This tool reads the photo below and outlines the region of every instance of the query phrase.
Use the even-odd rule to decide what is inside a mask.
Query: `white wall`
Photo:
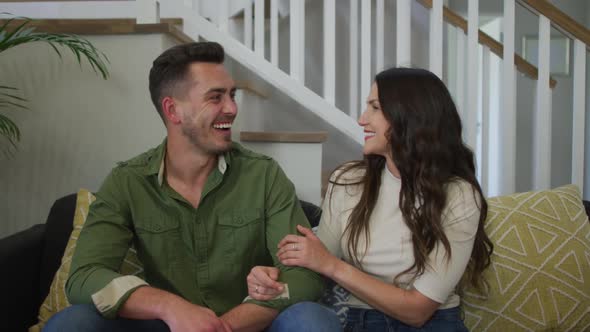
[[[61,62],[48,45],[40,44],[22,46],[3,53],[0,65],[2,84],[18,87],[24,96],[29,99],[29,111],[11,111],[7,113],[22,129],[22,140],[14,157],[0,162],[0,215],[3,221],[0,225],[0,237],[16,232],[36,223],[44,223],[52,203],[58,198],[84,187],[96,191],[103,179],[117,161],[126,160],[161,142],[165,134],[164,126],[151,103],[147,86],[149,69],[154,58],[171,45],[172,41],[161,35],[135,35],[131,36],[93,36],[87,38],[109,57],[111,77],[108,81],[102,80],[85,65],[82,71],[72,55],[67,54]]]

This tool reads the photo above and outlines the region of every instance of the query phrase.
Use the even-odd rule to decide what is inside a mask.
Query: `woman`
[[[412,330],[419,327],[423,331],[465,331],[461,316],[459,291],[465,283],[480,287],[482,273],[489,264],[493,246],[484,231],[487,205],[475,176],[473,153],[463,143],[461,121],[451,97],[443,82],[430,72],[420,69],[394,68],[377,74],[367,101],[367,108],[358,121],[365,131],[364,160],[345,164],[335,171],[331,178],[316,238],[310,230],[299,226],[298,230],[303,236],[288,235],[279,243],[278,258],[284,265],[306,267],[332,279],[351,293],[345,329],[352,331]],[[267,300],[277,295],[281,287],[276,270],[266,267],[255,267],[248,277],[249,294],[257,300]],[[289,308],[280,315],[290,315]],[[320,306],[307,302],[304,306]]]

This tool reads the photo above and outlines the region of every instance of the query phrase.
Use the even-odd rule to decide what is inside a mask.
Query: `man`
[[[231,126],[237,114],[235,99],[235,84],[223,66],[224,52],[219,43],[203,42],[176,46],[166,51],[155,60],[149,76],[149,86],[152,100],[167,129],[167,137],[161,145],[117,166],[106,179],[97,194],[77,244],[66,289],[70,302],[76,304],[50,319],[45,330],[114,331],[148,330],[161,331],[259,331],[267,327],[281,310],[296,302],[318,298],[324,286],[318,275],[303,268],[290,268],[280,265],[275,255],[279,241],[288,233],[296,233],[296,224],[309,226],[296,198],[294,187],[274,160],[244,149],[231,141]],[[269,302],[243,301],[247,294],[246,276],[253,266],[273,264],[281,270],[280,280],[287,285],[284,296]],[[144,265],[145,280],[135,276],[122,276],[117,272],[131,243],[135,245],[140,259]]]

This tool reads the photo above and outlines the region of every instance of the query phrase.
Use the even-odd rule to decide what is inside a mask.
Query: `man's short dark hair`
[[[165,121],[161,104],[163,98],[174,94],[179,82],[180,83],[185,80],[188,73],[188,68],[191,63],[197,62],[214,63],[221,64],[224,60],[224,51],[222,46],[215,42],[195,42],[175,46],[165,51],[154,60],[149,76],[149,88],[152,101],[158,112],[161,118]]]

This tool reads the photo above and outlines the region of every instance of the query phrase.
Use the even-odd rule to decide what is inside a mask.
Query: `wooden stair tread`
[[[172,18],[162,19],[160,23],[146,24],[137,24],[135,19],[129,19],[35,19],[29,21],[28,26],[36,28],[36,32],[59,33],[87,35],[108,35],[131,34],[171,33],[175,25],[182,25],[183,21],[179,18]],[[24,20],[15,20],[10,23],[9,27],[20,25]],[[0,24],[4,24],[7,20],[0,20]]]

